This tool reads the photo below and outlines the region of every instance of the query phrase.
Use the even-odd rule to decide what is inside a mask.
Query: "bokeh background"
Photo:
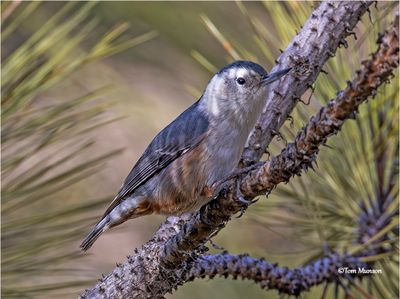
[[[317,4],[312,2],[102,2],[96,3],[74,2],[2,2],[2,295],[6,298],[74,298],[86,287],[90,287],[102,273],[108,273],[119,262],[148,240],[163,220],[163,216],[149,216],[130,221],[102,236],[88,253],[79,253],[79,243],[101,215],[135,162],[155,135],[187,107],[197,100],[213,73],[226,64],[237,59],[254,60],[269,69]],[[248,253],[288,267],[296,267],[323,254],[325,247],[339,251],[357,244],[357,203],[374,197],[376,184],[388,184],[394,179],[396,186],[390,193],[396,203],[398,191],[397,172],[389,174],[398,157],[398,77],[381,89],[376,99],[361,109],[359,120],[345,125],[343,132],[328,142],[333,149],[322,149],[315,174],[311,172],[278,189],[267,200],[263,199],[239,219],[234,219],[213,241],[232,253]],[[397,2],[381,2],[366,15],[356,29],[358,39],[349,38],[349,47],[339,49],[337,56],[326,65],[327,74],[321,74],[315,85],[315,91],[306,93],[282,132],[283,136],[276,139],[270,149],[271,154],[277,153],[317,109],[342,89],[360,64],[376,47],[376,38],[389,24],[398,8]],[[252,282],[218,278],[187,283],[167,298],[279,298],[275,291],[265,292]],[[398,292],[397,247],[398,236],[389,235],[394,254],[385,258],[387,263],[386,275],[375,279],[369,291],[377,298],[394,298]],[[377,147],[378,132],[385,154],[383,166],[387,181],[381,182],[370,152]],[[318,288],[304,298],[314,298],[321,295],[322,288]],[[360,291],[355,297],[365,298]],[[378,115],[385,115],[381,122]]]

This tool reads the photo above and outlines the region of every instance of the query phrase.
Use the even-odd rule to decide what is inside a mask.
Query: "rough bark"
[[[298,66],[297,75],[293,76],[288,76],[271,86],[272,92],[268,94],[267,103],[262,114],[249,138],[248,145],[244,150],[242,157],[242,165],[247,166],[259,160],[265,152],[267,147],[297,103],[306,90],[311,87],[326,61],[333,56],[337,48],[342,45],[347,48],[346,37],[350,34],[354,34],[352,31],[360,18],[365,13],[372,2],[360,1],[342,2],[326,1],[321,4],[311,15],[299,33],[292,40],[286,49],[276,61],[273,71],[282,66]]]
[[[222,228],[232,215],[241,210],[245,206],[236,198],[233,185],[228,187],[222,194],[194,215],[181,217],[170,217],[160,228],[151,239],[124,262],[116,267],[113,272],[101,279],[96,286],[82,294],[82,298],[161,298],[184,282],[198,255],[204,251],[204,244],[211,236]],[[245,164],[259,159],[276,131],[282,124],[300,96],[314,81],[326,60],[334,53],[339,45],[345,43],[344,38],[349,35],[363,13],[367,11],[370,2],[324,2],[314,12],[302,29],[279,59],[277,63],[284,67],[296,65],[295,76],[289,76],[273,86],[265,112],[261,118],[244,156]],[[281,181],[285,181],[300,170],[299,166],[308,166],[310,160],[296,164],[286,159],[292,157],[288,154],[294,154],[296,159],[315,157],[317,150],[314,145],[310,148],[300,146],[300,153],[292,144],[287,151],[288,155],[282,155],[250,172],[240,180],[240,186],[244,196],[251,198],[263,192],[271,190]],[[323,142],[324,137],[314,133],[317,128],[310,124],[304,136],[312,141]],[[332,128],[337,130],[337,125],[346,119],[338,117],[339,123],[334,123]],[[334,116],[340,116],[341,110],[334,110]],[[268,127],[267,122],[276,124]],[[301,138],[295,140],[301,143]],[[344,108],[351,108],[344,104]]]

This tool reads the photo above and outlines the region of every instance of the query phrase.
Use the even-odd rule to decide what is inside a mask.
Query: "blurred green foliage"
[[[7,298],[16,298],[41,296],[64,292],[69,288],[84,285],[84,281],[76,279],[73,274],[79,270],[62,268],[62,263],[78,256],[77,248],[67,247],[70,242],[80,237],[87,228],[90,212],[110,198],[81,202],[56,200],[59,192],[97,172],[109,158],[121,151],[117,150],[94,156],[81,163],[75,159],[83,153],[91,150],[93,142],[87,138],[87,133],[116,119],[104,119],[103,114],[111,103],[100,98],[106,90],[102,88],[66,101],[53,101],[49,104],[39,99],[45,92],[56,87],[74,72],[87,64],[119,52],[144,42],[155,36],[154,31],[132,38],[122,36],[128,27],[128,23],[121,23],[105,34],[85,51],[82,44],[94,30],[99,21],[89,15],[95,3],[79,4],[72,2],[59,6],[56,12],[32,35],[3,57],[1,75],[2,175],[2,297]],[[21,25],[43,6],[40,2],[2,2],[2,45],[6,44]]]

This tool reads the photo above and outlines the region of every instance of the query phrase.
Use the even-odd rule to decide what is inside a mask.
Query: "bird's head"
[[[207,102],[210,112],[215,115],[228,116],[229,112],[241,113],[246,111],[250,112],[255,109],[259,110],[264,103],[267,86],[289,72],[290,68],[268,74],[263,67],[256,63],[248,61],[237,61],[224,67],[210,80],[203,97],[203,101]]]

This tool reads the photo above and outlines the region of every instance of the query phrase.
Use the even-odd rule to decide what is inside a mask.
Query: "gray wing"
[[[195,146],[205,137],[209,124],[208,118],[199,108],[199,100],[180,115],[157,135],[150,144],[141,157],[130,172],[116,197],[106,211],[103,217],[109,213],[115,207],[126,197],[133,193],[139,187],[160,171],[166,167],[172,162]]]

